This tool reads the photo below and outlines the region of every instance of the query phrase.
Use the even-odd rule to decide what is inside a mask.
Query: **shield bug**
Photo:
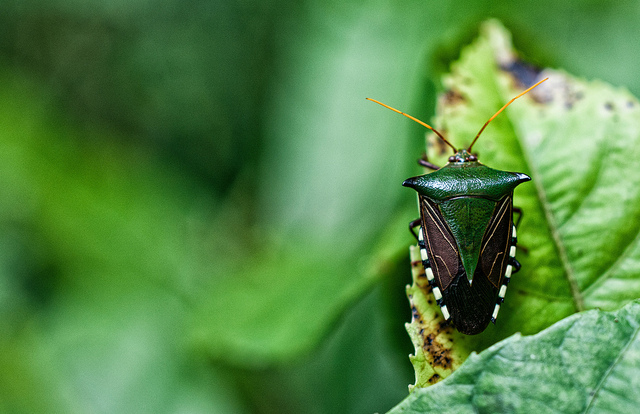
[[[543,79],[512,99],[493,115],[480,130],[468,148],[458,149],[433,128],[420,120],[372,99],[368,99],[410,118],[431,130],[455,152],[442,169],[424,159],[419,163],[433,172],[407,179],[402,184],[417,191],[421,218],[410,223],[410,230],[417,239],[426,276],[445,320],[449,321],[461,332],[469,335],[478,334],[485,330],[490,321],[495,322],[512,274],[520,270],[520,263],[515,259],[517,238],[513,214],[515,209],[513,205],[513,192],[516,186],[531,179],[527,174],[497,170],[481,164],[472,152],[472,147],[489,123],[511,103],[547,79]]]

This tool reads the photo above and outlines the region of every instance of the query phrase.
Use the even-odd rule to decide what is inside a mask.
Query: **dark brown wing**
[[[499,201],[483,238],[480,259],[480,264],[484,275],[491,283],[495,288],[499,288],[502,282],[508,264],[510,243],[511,242],[513,210],[512,195],[508,195]]]
[[[421,209],[425,241],[428,254],[433,272],[439,287],[444,292],[455,278],[459,271],[459,256],[455,239],[445,222],[441,214],[437,205],[424,196],[420,196]]]

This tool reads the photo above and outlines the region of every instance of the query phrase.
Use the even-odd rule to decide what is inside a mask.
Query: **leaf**
[[[578,311],[595,308],[614,310],[640,296],[640,236],[640,175],[635,172],[630,161],[640,158],[640,103],[625,90],[617,90],[601,82],[586,82],[556,70],[540,70],[520,60],[512,47],[509,33],[498,22],[490,21],[483,26],[479,38],[462,52],[460,58],[442,80],[445,90],[440,97],[433,125],[457,146],[468,146],[480,128],[498,109],[537,79],[549,77],[548,81],[516,101],[490,123],[474,147],[483,163],[494,168],[528,173],[533,181],[516,188],[514,203],[523,209],[524,215],[518,234],[519,244],[527,249],[527,254],[520,248],[518,257],[523,269],[513,277],[497,322],[480,335],[469,338],[454,332],[433,332],[441,343],[455,342],[454,369],[473,351],[478,351],[514,333],[533,334]],[[416,360],[428,359],[424,341],[415,335],[417,321],[428,321],[438,306],[418,307],[419,316],[409,327],[416,351]],[[428,144],[430,160],[441,166],[451,152],[431,135]],[[435,373],[445,377],[450,371],[437,372],[439,368],[423,364],[416,374],[418,386],[425,386]],[[420,304],[430,299],[430,291],[424,290]],[[414,282],[412,303],[417,301]]]
[[[634,301],[619,311],[611,312],[593,310],[571,316],[536,335],[525,337],[517,334],[493,346],[479,354],[472,354],[465,364],[445,381],[428,388],[417,389],[389,413],[408,413],[445,412],[449,413],[478,412],[542,413],[549,412],[575,413],[596,412],[634,412],[640,404],[640,384],[637,365],[640,361],[640,341],[638,334],[640,327],[640,301]]]

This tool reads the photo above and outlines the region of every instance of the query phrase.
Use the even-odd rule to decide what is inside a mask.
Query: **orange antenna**
[[[454,154],[458,150],[448,141],[436,130],[432,127],[424,122],[412,116],[398,110],[374,99],[366,98],[366,99],[376,103],[395,112],[405,116],[414,121],[422,125],[431,130],[441,139],[454,150]]]
[[[471,149],[481,134],[490,122],[508,106],[518,98],[524,95],[548,79],[549,78],[545,78],[527,89],[512,99],[507,103],[490,118],[484,125],[480,130],[476,136],[467,150],[469,152],[471,152]]]

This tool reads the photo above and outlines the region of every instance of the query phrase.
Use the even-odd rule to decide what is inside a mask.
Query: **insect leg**
[[[515,227],[518,228],[521,221],[523,217],[523,211],[521,208],[514,206],[513,208],[513,212],[514,214],[518,214],[518,218],[515,222]],[[518,248],[521,249],[524,254],[528,254],[529,250],[526,247],[522,245],[518,245]],[[517,244],[517,241],[514,236],[512,239],[512,244]]]
[[[415,230],[416,227],[420,226],[421,222],[421,219],[417,219],[412,221],[409,223],[409,229],[416,239],[417,240],[419,240],[419,238]]]
[[[442,167],[439,167],[432,163],[428,161],[427,156],[426,154],[423,154],[422,159],[421,157],[418,161],[418,164],[424,167],[436,171],[434,170],[438,170]]]
[[[509,258],[509,260],[508,262],[511,267],[512,265],[513,270],[512,270],[511,274],[516,273],[520,270],[521,266],[521,264],[514,258]]]
[[[513,208],[513,212],[514,214],[518,214],[518,218],[515,223],[516,228],[520,226],[519,225],[522,219],[523,215],[523,211],[521,208],[514,206]]]

